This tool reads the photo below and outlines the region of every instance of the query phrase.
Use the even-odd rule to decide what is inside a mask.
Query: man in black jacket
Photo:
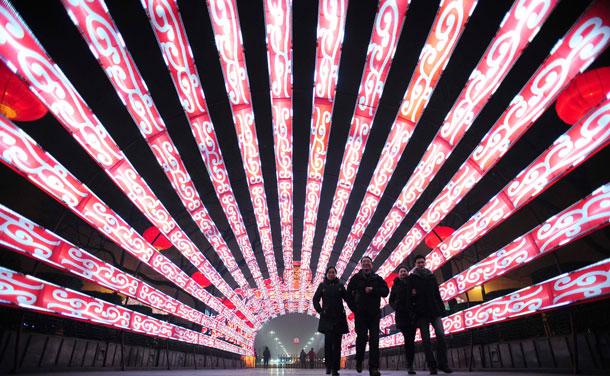
[[[432,272],[425,267],[425,257],[421,255],[415,255],[415,268],[411,276],[411,286],[415,293],[414,306],[416,317],[416,325],[420,330],[427,363],[430,369],[430,374],[437,374],[437,368],[446,373],[450,373],[453,371],[448,367],[447,354],[447,349],[444,337],[444,330],[441,318],[444,311],[444,304],[440,295],[439,287],[436,278]],[[437,360],[431,350],[429,326],[432,325],[436,335],[436,346]]]
[[[355,330],[357,335],[356,346],[356,368],[358,373],[362,372],[362,364],[367,341],[369,342],[369,368],[371,376],[379,376],[379,345],[380,303],[381,297],[386,297],[389,293],[389,289],[387,283],[378,275],[372,271],[372,259],[365,255],[361,260],[361,270],[353,276],[347,287],[348,295],[352,304],[349,308],[355,313]]]

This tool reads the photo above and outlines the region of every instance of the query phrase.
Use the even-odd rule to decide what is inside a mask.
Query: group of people
[[[371,257],[365,256],[360,260],[361,270],[351,278],[346,289],[337,277],[336,269],[332,267],[327,268],[324,280],[317,289],[313,297],[313,304],[320,317],[318,331],[325,334],[325,350],[326,374],[339,375],[342,334],[349,332],[343,300],[354,314],[356,336],[356,369],[358,373],[362,372],[364,356],[367,342],[369,343],[369,371],[371,376],[379,376],[379,339],[381,314],[380,305],[381,297],[387,297],[390,291],[386,281],[372,270],[373,265]],[[395,311],[397,328],[402,332],[405,339],[406,362],[409,374],[416,374],[413,368],[414,352],[414,341],[416,329],[420,328],[427,363],[431,374],[437,374],[438,368],[446,373],[451,373],[447,360],[447,351],[441,317],[444,310],[444,304],[441,298],[437,281],[432,272],[425,267],[425,257],[418,255],[415,259],[415,267],[411,274],[405,266],[399,267],[399,276],[395,279],[389,299],[390,304]],[[433,326],[437,338],[436,359],[431,349],[429,325]]]
[[[311,350],[307,353],[306,354],[303,348],[299,356],[301,364],[301,368],[306,368],[307,359],[309,359],[309,368],[314,368],[314,366],[316,358],[316,353],[315,353],[313,348],[311,348]]]

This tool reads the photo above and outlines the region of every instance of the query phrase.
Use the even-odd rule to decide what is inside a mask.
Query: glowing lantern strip
[[[189,261],[203,272],[212,274],[210,278],[218,289],[233,300],[238,300],[237,296],[211,264],[188,238],[133,167],[129,161],[65,76],[48,56],[31,32],[9,4],[1,3],[5,10],[0,17],[2,32],[8,36],[0,45],[0,55],[13,66],[22,77],[27,77],[31,88],[77,141],[139,209],[181,252]],[[241,301],[235,301],[240,309],[246,308]],[[255,317],[249,314],[248,319],[257,324]],[[19,59],[23,55],[27,55],[29,59]],[[13,31],[12,27],[19,28],[20,32]]]
[[[206,238],[224,263],[227,269],[241,288],[248,289],[249,285],[215,224],[203,204],[178,152],[169,135],[166,127],[148,89],[135,64],[104,2],[73,2],[63,1],[66,10],[88,44],[90,49],[111,81],[115,89],[166,175],[185,208]]]
[[[238,323],[247,333],[252,333],[251,329],[231,311],[227,309],[218,299],[200,287],[197,283],[151,245],[108,206],[58,162],[31,139],[28,135],[4,118],[0,116],[0,160],[11,168],[57,200],[86,222],[110,239],[117,245],[181,288],[213,309]],[[210,265],[205,263],[202,270],[210,279],[221,280],[220,274]]]
[[[469,161],[475,156],[480,159],[489,153],[481,154],[478,150],[485,150],[492,146],[491,151],[495,153],[495,161],[502,157],[516,141],[542,113],[569,82],[578,72],[584,70],[607,45],[610,38],[610,10],[607,5],[597,1],[577,22],[566,35],[553,49],[551,54],[513,101],[502,117],[484,138],[480,145],[458,171],[437,198],[420,218],[417,223],[407,234],[377,272],[384,277],[392,272],[417,246],[431,229],[438,224],[469,190],[495,163],[480,165],[475,161]],[[515,108],[521,108],[518,117],[512,117]],[[557,74],[548,68],[562,69],[566,71]],[[588,136],[584,135],[581,142],[590,142]],[[450,240],[457,235],[457,231],[450,237],[444,241]],[[595,25],[587,30],[583,25]],[[486,147],[484,142],[495,142]],[[539,83],[547,86],[537,87]],[[547,152],[553,150],[553,145]],[[537,92],[537,97],[532,93]],[[427,222],[421,222],[427,218]],[[599,146],[596,141],[595,146]]]
[[[595,190],[592,194],[559,213],[525,234],[517,238],[501,249],[494,252],[484,259],[440,285],[441,296],[445,302],[459,295],[506,273],[522,266],[541,256],[554,251],[567,244],[602,228],[610,223],[610,183]]]
[[[558,1],[549,2],[537,0],[520,0],[514,4],[505,17],[502,24],[465,86],[421,160],[369,246],[365,254],[375,259],[401,223],[422,193],[451,154],[453,150],[477,117],[481,110],[506,76],[529,42],[535,35]],[[372,212],[360,228],[353,229],[346,243],[346,250],[353,252],[372,216]],[[401,109],[398,120],[411,101],[408,95]],[[418,121],[421,111],[414,113],[409,111],[414,122]],[[358,264],[348,279],[360,269]],[[362,221],[358,215],[355,226]],[[413,93],[411,87],[406,93]],[[349,261],[349,257],[343,262]]]
[[[309,270],[323,178],[330,131],[330,123],[334,102],[345,23],[347,12],[348,0],[320,0],[318,14],[316,60],[314,75],[314,85],[311,128],[304,214],[303,223],[303,234],[301,258],[301,271]],[[308,299],[306,295],[310,279],[306,277],[307,273],[302,273],[299,285],[299,303],[298,312],[302,313]]]
[[[317,269],[310,293],[314,290],[324,278],[324,272],[328,263],[344,212],[348,202],[363,153],[370,133],[380,97],[382,93],[398,42],[406,14],[408,4],[408,0],[382,0],[378,7],[374,22],[362,77],[345,149],[340,169],[338,181],[332,202],[329,218],[320,254],[317,265]],[[311,304],[308,311],[314,311]]]
[[[554,144],[550,147],[509,183],[482,208],[476,213],[463,225],[426,256],[426,267],[433,271],[437,270],[440,266],[475,242],[481,237],[557,181],[570,171],[610,143],[610,125],[607,120],[610,116],[610,98],[601,104],[586,117],[557,139]],[[379,275],[384,275],[386,268]]]
[[[228,97],[231,107],[243,164],[262,247],[273,288],[275,301],[277,305],[272,312],[273,316],[285,313],[284,306],[271,235],[271,230],[258,144],[254,115],[252,107],[241,32],[235,0],[208,0],[207,4],[225,81]]]
[[[610,258],[575,271],[563,274],[538,284],[527,287],[515,292],[492,300],[442,318],[444,329],[446,335],[459,333],[471,329],[507,321],[513,319],[550,310],[607,298],[610,293]],[[400,333],[380,338],[380,348],[386,348],[404,344],[404,339]],[[344,346],[343,356],[355,353],[355,346],[347,351]],[[430,336],[433,337],[433,329]]]
[[[263,278],[247,234],[246,229],[229,180],[229,176],[209,114],[190,46],[187,37],[184,26],[175,1],[168,2],[156,0],[143,1],[143,5],[157,39],[167,67],[199,148],[205,165],[219,201],[254,280],[266,300],[270,297],[264,287]],[[263,313],[258,314],[263,321],[268,314],[263,306]]]
[[[381,267],[378,272],[385,276],[394,270],[422,240],[424,236],[446,216],[468,192],[495,164],[544,111],[561,91],[579,72],[584,70],[606,47],[610,41],[610,4],[597,1],[577,22],[562,40],[554,47],[551,55],[541,66],[520,92],[514,98],[503,114],[466,161],[462,165],[441,193],[418,220],[416,224],[407,234]],[[447,244],[462,233],[457,231],[442,243]],[[586,136],[581,136],[584,140],[588,140]]]
[[[229,338],[235,339],[247,346],[253,346],[253,337],[248,338],[227,326],[219,326],[215,320],[171,297],[142,281],[120,270],[89,253],[85,250],[79,248],[57,235],[5,207],[0,204],[0,244],[5,247],[24,254],[52,266],[72,273],[78,276],[123,295],[133,298],[147,306],[156,308],[170,314],[203,326],[203,327],[220,331]]]
[[[341,277],[368,225],[386,188],[417,123],[433,92],[441,74],[447,64],[465,26],[476,5],[476,0],[458,0],[443,2],[438,12],[407,89],[399,112],[391,129],[374,172],[367,189],[358,213],[336,264],[338,277]],[[455,19],[451,24],[447,25],[446,19]]]
[[[70,289],[61,287],[34,277],[16,272],[6,268],[0,267],[0,283],[6,287],[0,293],[0,304],[10,306],[15,305],[21,308],[47,314],[51,314],[129,331],[141,334],[221,349],[233,353],[245,355],[252,353],[252,347],[243,348],[198,332],[175,325],[90,296]]]
[[[294,292],[293,257],[293,209],[292,132],[292,42],[291,31],[292,25],[291,0],[265,0],[265,21],[267,56],[269,67],[273,130],[276,172],[280,218],[283,257],[285,281],[289,295],[287,312],[295,312],[293,300]]]
[[[574,204],[560,213],[550,218],[527,233],[517,238],[506,246],[443,283],[439,287],[443,301],[448,301],[474,288],[520,267],[543,255],[553,252],[569,243],[600,229],[610,223],[610,183],[597,189],[590,195]],[[383,318],[380,328],[385,329],[395,324],[395,312]]]

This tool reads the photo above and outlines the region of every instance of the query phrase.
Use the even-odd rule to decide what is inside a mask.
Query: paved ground
[[[129,371],[122,372],[118,371],[82,372],[50,373],[45,375],[62,376],[78,376],[76,375],[91,376],[158,376],[171,374],[173,376],[203,376],[207,375],[222,376],[265,376],[284,375],[288,376],[305,375],[313,375],[326,376],[323,369],[306,370],[296,369],[235,369],[231,370],[219,369],[204,369],[200,370],[169,370],[159,371],[155,370]],[[455,372],[450,375],[461,376],[507,376],[511,375],[526,376],[538,375],[553,376],[564,375],[566,374],[537,373],[533,372],[523,373],[501,372]],[[382,376],[402,376],[407,374],[405,370],[400,371],[382,370]],[[368,371],[358,375],[354,369],[349,369],[340,371],[342,376],[355,376],[357,375],[368,376]],[[429,375],[429,371],[424,371],[418,370],[417,375]],[[44,374],[28,374],[32,376]],[[441,371],[439,375],[445,375]]]

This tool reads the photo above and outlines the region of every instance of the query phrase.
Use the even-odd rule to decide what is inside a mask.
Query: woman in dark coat
[[[415,317],[415,313],[413,305],[413,299],[411,282],[409,277],[408,270],[404,265],[399,268],[399,277],[395,278],[388,302],[395,311],[395,318],[397,329],[401,331],[404,337],[407,368],[409,374],[416,374],[413,368],[414,352],[414,343],[416,328]]]
[[[340,363],[341,343],[342,335],[348,333],[348,329],[345,310],[344,311],[343,300],[347,301],[347,294],[344,285],[340,282],[336,276],[336,269],[333,267],[328,267],[326,271],[326,276],[324,280],[317,289],[313,297],[313,304],[315,309],[320,315],[318,331],[325,334],[325,350],[326,374],[339,375]],[[320,304],[320,298],[322,301],[322,307]]]

